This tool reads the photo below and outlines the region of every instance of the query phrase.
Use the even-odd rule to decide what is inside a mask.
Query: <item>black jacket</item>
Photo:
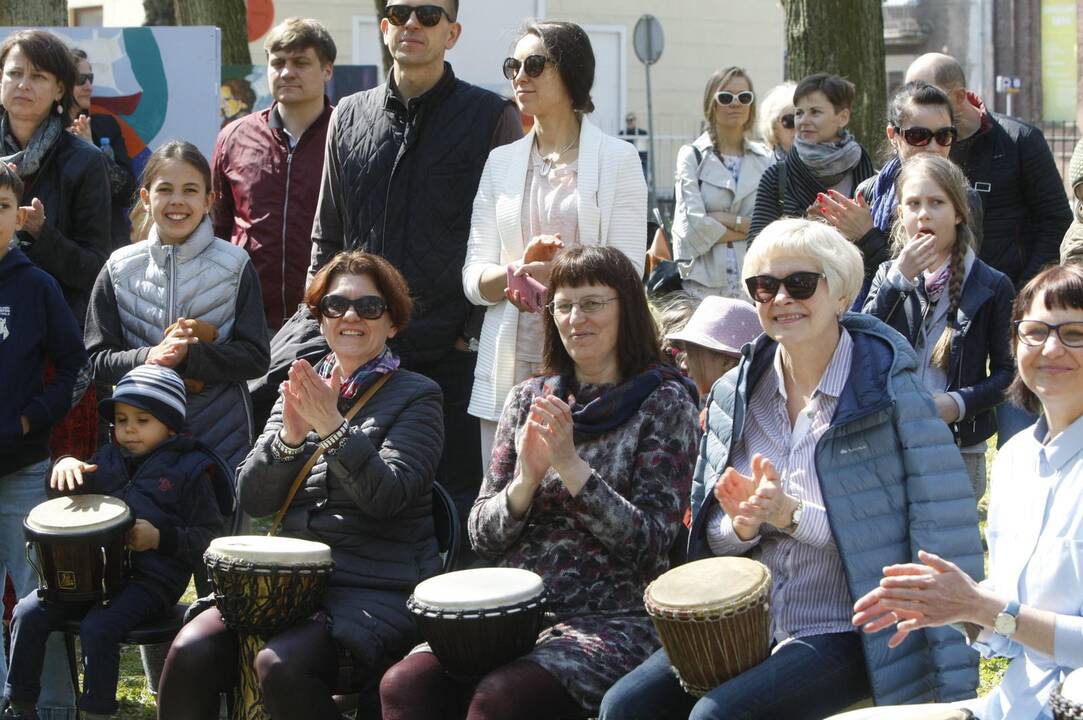
[[[1004,399],[1004,392],[1013,379],[1015,368],[1011,352],[1011,307],[1015,293],[1010,280],[1002,273],[976,259],[963,285],[958,314],[959,334],[953,339],[947,372],[949,391],[958,392],[966,405],[966,416],[951,426],[957,442],[964,447],[988,440],[997,430],[994,408]],[[863,310],[882,320],[900,332],[913,346],[920,335],[923,318],[917,289],[902,293],[886,280],[891,265],[890,261],[882,264],[872,282]]]
[[[223,515],[231,508],[223,507],[211,476],[223,477],[217,470],[222,464],[209,448],[190,436],[182,435],[168,439],[145,456],[135,458],[115,444],[102,446],[90,462],[97,465],[97,471],[87,476],[82,492],[105,494],[121,499],[129,506],[135,518],[146,520],[156,527],[161,535],[158,549],[131,553],[132,577],[153,589],[166,604],[175,604],[185,590],[194,571],[202,566],[202,556],[212,538],[224,532]]]
[[[17,235],[28,257],[54,277],[60,284],[65,297],[81,328],[84,324],[90,291],[113,246],[111,224],[111,191],[104,158],[99,150],[67,131],[63,131],[54,146],[48,150],[37,173],[24,179],[25,187],[21,203],[27,207],[35,197],[44,205],[45,224],[35,241],[25,230]]]
[[[464,296],[461,280],[474,198],[496,131],[510,101],[457,79],[448,63],[443,76],[431,90],[403,105],[390,81],[376,88],[346,97],[336,108],[331,119],[320,196],[313,228],[314,253],[311,273],[316,271],[343,249],[359,249],[385,256],[405,277],[416,303],[410,325],[390,343],[407,366],[434,361],[450,351],[456,340],[467,335],[472,306]]]
[[[979,256],[986,264],[1006,274],[1019,289],[1045,265],[1058,262],[1060,243],[1072,219],[1063,183],[1043,134],[1038,128],[1016,118],[990,113],[978,133],[952,146],[950,158],[963,169],[971,184],[981,195],[984,209],[983,236]],[[971,103],[980,103],[973,97]]]
[[[96,145],[101,146],[103,138],[108,138],[113,152],[113,160],[104,157],[111,187],[111,231],[114,249],[130,242],[128,212],[133,202],[137,185],[133,167],[119,123],[113,115],[105,113],[93,113],[90,118],[92,136]]]

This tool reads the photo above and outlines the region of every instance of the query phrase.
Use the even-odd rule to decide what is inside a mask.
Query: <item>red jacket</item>
[[[276,105],[232,122],[220,131],[213,156],[212,181],[217,197],[212,213],[215,235],[247,249],[259,277],[268,327],[274,332],[293,314],[302,300],[312,249],[311,232],[319,194],[324,160],[324,147],[332,107],[326,99],[324,111],[304,133],[292,151]]]

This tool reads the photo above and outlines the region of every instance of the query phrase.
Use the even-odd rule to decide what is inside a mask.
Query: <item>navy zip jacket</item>
[[[952,342],[947,371],[948,391],[958,392],[965,403],[966,415],[951,426],[957,442],[964,447],[988,440],[997,430],[995,408],[1004,398],[1004,393],[1014,377],[1015,367],[1011,352],[1011,308],[1015,293],[1011,279],[976,258],[963,284],[958,311],[958,330]],[[871,284],[863,311],[882,320],[903,334],[912,346],[917,342],[924,321],[918,289],[902,292],[886,280],[892,261],[881,264]]]
[[[88,361],[79,324],[69,308],[56,280],[29,260],[19,248],[13,246],[0,262],[0,376],[3,380],[3,390],[0,394],[0,478],[50,457],[48,443],[51,428],[64,417],[71,407],[73,390],[79,371]],[[56,370],[54,379],[47,385],[42,381],[47,359],[51,360]],[[30,429],[26,436],[22,435],[20,416],[26,416]]]
[[[852,366],[830,425],[816,446],[815,464],[832,533],[842,561],[852,599],[856,600],[878,586],[885,565],[915,561],[920,548],[955,562],[976,581],[985,576],[976,504],[961,455],[916,373],[916,356],[903,337],[874,317],[849,312],[840,320],[853,339]],[[978,656],[954,629],[943,627],[914,632],[895,650],[886,646],[892,632],[860,633],[870,686],[877,705],[956,700],[974,697],[978,679]],[[740,364],[717,381],[708,397],[706,427],[693,480],[689,557],[709,555],[706,520],[716,500],[713,490],[743,432],[748,401],[755,383],[770,370],[777,342],[764,335],[744,347]]]
[[[131,553],[131,578],[155,591],[166,605],[175,604],[186,589],[193,572],[202,566],[202,555],[212,539],[224,532],[223,512],[228,512],[228,507],[222,507],[211,472],[216,474],[221,462],[206,445],[187,435],[172,437],[144,456],[136,457],[112,443],[101,447],[90,462],[98,466],[96,472],[87,475],[82,492],[105,494],[121,499],[128,505],[136,519],[144,519],[156,527],[161,535],[158,549]]]

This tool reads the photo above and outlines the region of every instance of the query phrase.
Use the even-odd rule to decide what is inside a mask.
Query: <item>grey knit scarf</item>
[[[8,114],[4,113],[0,115],[0,137],[3,143],[1,161],[15,164],[17,173],[22,179],[32,176],[38,171],[45,156],[57,141],[64,130],[62,120],[58,115],[50,114],[36,129],[26,147],[21,149],[11,132]]]
[[[844,131],[839,140],[820,143],[815,143],[804,140],[799,137],[794,140],[800,158],[809,170],[824,186],[829,188],[836,185],[861,161],[862,149],[849,131]]]

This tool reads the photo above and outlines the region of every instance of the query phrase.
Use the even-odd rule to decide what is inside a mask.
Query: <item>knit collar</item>
[[[183,243],[172,245],[163,245],[160,239],[157,226],[152,226],[148,240],[151,257],[156,264],[164,265],[171,256],[174,263],[184,263],[190,261],[206,249],[214,241],[215,237],[209,216],[205,216],[199,225]]]

